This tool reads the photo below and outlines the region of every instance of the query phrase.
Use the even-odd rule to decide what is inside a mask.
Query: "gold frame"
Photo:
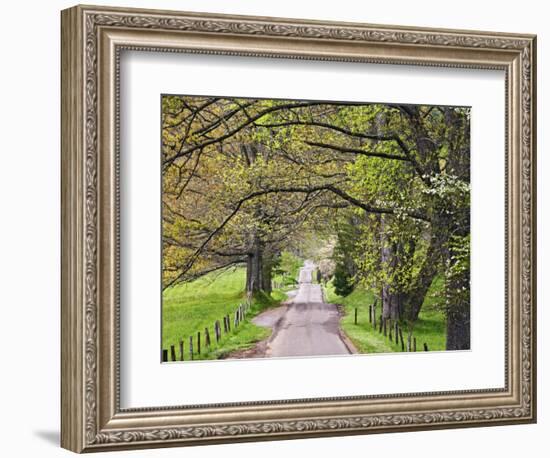
[[[525,35],[237,16],[86,6],[78,6],[62,11],[62,397],[61,446],[76,452],[262,440],[536,422],[536,285],[535,116],[536,36]],[[505,70],[506,76],[506,316],[506,385],[504,389],[331,398],[197,406],[121,410],[119,404],[118,359],[118,162],[118,73],[120,52],[124,49],[381,63]]]

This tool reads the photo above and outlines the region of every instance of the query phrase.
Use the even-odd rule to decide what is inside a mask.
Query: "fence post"
[[[189,339],[189,346],[190,360],[193,360],[193,336],[190,336]]]
[[[170,348],[171,352],[171,359],[172,361],[176,361],[177,359],[176,360],[176,355],[175,346],[173,345],[172,344]]]
[[[216,320],[215,325],[216,342],[220,342],[219,341],[221,337],[221,328],[219,320]]]
[[[411,335],[410,330],[407,337],[407,352],[411,352]]]
[[[376,301],[373,305],[373,311],[372,315],[373,319],[373,327],[376,331],[377,326],[376,317]]]
[[[201,352],[201,335],[199,330],[197,333],[197,354],[200,354]]]
[[[179,344],[180,357],[180,361],[184,361],[184,344],[183,339],[180,339]]]
[[[210,337],[208,329],[208,327],[205,327],[205,346],[210,347],[211,342],[210,341]]]
[[[416,337],[413,337],[413,351],[416,352],[417,350],[417,346]]]
[[[168,360],[168,350],[166,349],[162,349],[162,353],[161,358],[162,356],[162,362],[167,362]]]
[[[379,333],[382,333],[383,327],[383,321],[384,321],[382,317],[383,316],[380,316],[379,321]]]
[[[424,351],[430,351],[428,349],[428,345],[425,343],[423,345],[424,347]]]
[[[385,318],[383,318],[383,334],[385,338],[387,335],[387,319]]]
[[[357,325],[357,314],[358,312],[356,307],[355,309],[354,320],[354,324]]]
[[[369,305],[369,323],[372,323],[372,305]]]
[[[392,332],[393,328],[391,321],[391,319],[390,318],[389,329],[389,333],[388,337],[391,343],[392,341],[393,343],[393,336]]]
[[[405,347],[403,337],[402,328],[399,328],[399,335],[401,343],[401,351],[405,352]]]
[[[224,330],[225,333],[229,332],[228,331],[227,322],[227,318],[225,315],[223,318]]]
[[[228,331],[229,332],[231,331],[230,316],[228,313],[226,316]]]

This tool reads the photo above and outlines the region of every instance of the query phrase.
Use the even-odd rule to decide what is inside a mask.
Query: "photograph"
[[[161,358],[163,362],[236,359],[327,356],[405,352],[470,350],[470,107],[316,100],[291,100],[221,96],[161,94],[162,245],[162,307]]]

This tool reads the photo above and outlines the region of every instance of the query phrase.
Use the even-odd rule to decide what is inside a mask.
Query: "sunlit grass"
[[[232,351],[248,348],[252,346],[257,342],[269,336],[270,330],[266,328],[256,326],[250,322],[251,318],[263,310],[276,305],[286,297],[281,291],[274,291],[271,296],[261,295],[254,298],[250,309],[245,320],[236,329],[233,325],[234,314],[240,303],[245,302],[244,286],[246,273],[244,268],[237,268],[220,273],[211,274],[189,283],[178,285],[168,289],[163,293],[162,326],[162,348],[170,351],[170,346],[174,344],[179,359],[179,341],[183,339],[185,350],[185,360],[189,359],[189,337],[193,336],[195,354],[193,359],[215,359],[224,357]],[[215,340],[214,325],[216,320],[220,321],[222,328],[222,338],[217,344]],[[231,333],[223,333],[223,317],[228,314],[231,318]],[[205,347],[204,338],[205,327],[209,328],[211,344],[209,349]],[[201,355],[196,354],[196,344],[197,332],[201,332]]]
[[[345,297],[338,296],[334,291],[333,285],[329,282],[325,288],[325,292],[328,302],[342,305],[344,309],[344,315],[341,321],[342,328],[356,347],[360,353],[384,353],[401,351],[401,343],[395,344],[395,335],[392,342],[379,331],[379,326],[375,330],[369,320],[369,306],[375,302],[375,296],[371,291],[358,287],[349,295]],[[442,282],[440,278],[435,279],[424,302],[419,318],[415,324],[412,335],[417,339],[417,351],[423,350],[423,344],[426,343],[430,351],[438,351],[445,350],[446,342],[446,325],[445,316],[441,309],[441,296]],[[403,328],[403,336],[406,349],[407,343],[407,331]],[[378,300],[377,315],[380,315],[380,303]],[[356,307],[357,309],[357,325],[354,321]],[[377,326],[379,321],[377,316]]]

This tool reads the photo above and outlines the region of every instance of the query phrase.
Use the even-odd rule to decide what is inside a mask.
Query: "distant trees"
[[[360,279],[357,263],[359,259],[357,251],[361,226],[358,220],[358,216],[352,213],[351,215],[342,216],[335,228],[337,231],[337,240],[332,257],[335,262],[333,286],[337,295],[346,296],[351,293]]]
[[[448,327],[447,348],[453,349],[469,348],[469,204],[470,198],[469,109],[461,107],[438,107],[398,105],[312,102],[175,96],[165,96],[163,100],[163,213],[164,287],[191,279],[210,271],[238,264],[247,265],[247,289],[251,292],[270,289],[272,270],[282,249],[303,232],[331,228],[336,238],[334,275],[339,294],[348,293],[358,281],[380,293],[384,315],[415,323],[432,280],[439,274],[444,275]]]

